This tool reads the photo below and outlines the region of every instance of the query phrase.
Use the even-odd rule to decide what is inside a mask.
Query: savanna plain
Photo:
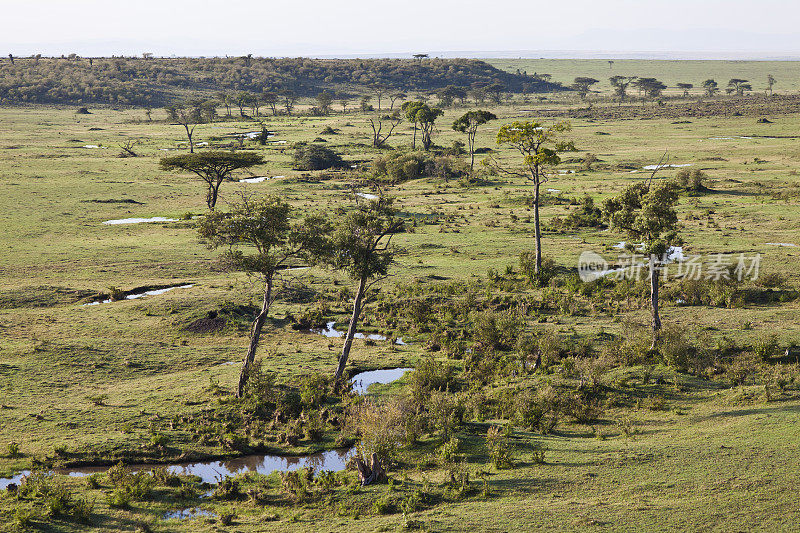
[[[341,263],[298,254],[276,273],[274,293],[244,395],[234,394],[264,290],[263,276],[230,268],[229,254],[200,231],[208,215],[205,183],[192,172],[164,169],[162,158],[189,154],[186,129],[160,105],[5,103],[0,107],[0,462],[0,531],[665,531],[792,531],[800,520],[800,350],[800,119],[798,63],[521,60],[486,60],[506,73],[547,74],[566,89],[460,98],[412,88],[379,104],[373,87],[354,87],[351,107],[300,94],[289,112],[217,102],[212,120],[197,120],[192,137],[195,153],[257,154],[264,161],[227,175],[213,211],[227,214],[238,203],[269,197],[288,205],[291,222],[316,214],[336,228],[390,197],[393,222],[386,273],[371,278],[345,372],[345,380],[367,370],[409,368],[398,380],[373,385],[361,395],[333,379],[345,340],[330,331],[347,331],[359,280]],[[580,254],[595,251],[617,269],[636,251],[631,235],[606,217],[606,202],[634,185],[672,186],[682,257],[700,256],[705,272],[695,280],[674,260],[660,282],[661,331],[652,340],[649,279],[608,275],[584,282],[578,272]],[[557,137],[571,142],[547,168],[537,204],[521,155],[509,143],[498,143],[498,130],[514,122],[570,126]],[[179,465],[229,460],[256,455],[299,456],[333,450],[343,453],[342,468],[320,461],[289,472],[232,471],[207,480],[188,473]],[[607,79],[615,75],[657,77],[670,86],[651,98],[631,86],[622,102]],[[399,105],[420,99],[443,113],[433,117],[429,150],[421,150],[422,132]],[[467,135],[450,127],[460,116],[479,107],[496,115],[476,128],[474,169],[470,172]],[[304,170],[310,146],[345,162],[324,170]],[[368,462],[374,453],[382,474],[367,484],[351,455]],[[536,208],[541,216],[542,267],[532,265]],[[395,128],[377,148],[370,120]],[[177,101],[195,94],[218,100],[217,92],[203,87],[170,95]],[[572,79],[590,76],[600,81],[582,98]],[[749,92],[724,94],[728,78],[751,82]],[[740,280],[735,268],[742,257],[759,268]],[[702,81],[717,78],[722,94],[706,94]],[[156,216],[158,221],[107,223]],[[711,277],[713,263],[731,266]],[[766,94],[768,74],[778,81]]]

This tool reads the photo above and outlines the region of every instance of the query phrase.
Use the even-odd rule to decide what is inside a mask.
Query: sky
[[[339,56],[406,55],[417,52],[435,55],[479,55],[536,57],[559,56],[591,57],[611,53],[651,52],[655,55],[726,57],[800,57],[800,0],[406,0],[391,2],[384,0],[215,0],[135,0],[129,3],[110,0],[0,0],[0,53],[57,55],[75,53],[84,56],[133,55],[149,52],[159,56],[215,56],[251,54],[258,56]]]

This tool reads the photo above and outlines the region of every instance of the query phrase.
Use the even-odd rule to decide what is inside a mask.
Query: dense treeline
[[[185,58],[163,59],[113,58],[19,58],[4,63],[0,69],[0,103],[51,103],[68,104],[99,103],[129,105],[165,105],[178,94],[186,92],[239,91],[261,92],[265,91],[288,92],[301,96],[315,96],[325,89],[338,91],[367,92],[376,87],[388,90],[435,91],[448,86],[471,88],[495,85],[514,93],[530,93],[557,90],[562,87],[539,77],[501,71],[482,61],[466,59],[376,59],[326,60],[302,58]]]

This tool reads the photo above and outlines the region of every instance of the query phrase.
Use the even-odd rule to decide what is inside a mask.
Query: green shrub
[[[45,503],[49,516],[61,516],[69,514],[70,510],[72,507],[72,492],[62,483],[56,483],[51,486],[45,498],[47,503]]]
[[[228,526],[232,524],[237,515],[233,510],[229,509],[225,509],[219,512],[219,516],[220,524],[224,526]]]
[[[439,447],[437,452],[440,459],[444,464],[452,463],[457,457],[460,443],[459,439],[455,437],[451,437],[448,441],[445,442]]]
[[[93,473],[85,478],[86,487],[89,489],[96,489],[100,487],[100,481],[101,473]]]
[[[744,385],[753,382],[753,379],[757,374],[759,370],[764,364],[763,358],[761,356],[751,352],[747,352],[736,355],[726,367],[725,374],[733,385]]]
[[[19,506],[14,509],[12,521],[11,525],[18,529],[24,530],[31,529],[35,524],[35,520],[39,517],[35,510]]]
[[[96,499],[91,500],[87,497],[83,496],[76,499],[72,504],[70,513],[73,517],[76,520],[83,523],[89,523],[93,512],[96,501]]]
[[[106,496],[106,502],[109,507],[116,508],[125,508],[129,507],[131,499],[130,493],[120,489],[116,489],[111,493]]]
[[[551,221],[551,225],[555,229],[576,229],[585,227],[594,228],[600,228],[604,226],[602,219],[602,213],[600,209],[596,207],[593,199],[590,195],[586,194],[582,199],[578,209],[572,212],[567,216],[563,218],[559,217],[554,217]]]
[[[360,438],[360,450],[364,458],[370,457],[374,452],[384,464],[395,458],[398,449],[408,438],[406,421],[414,412],[399,400],[383,403],[378,403],[373,400],[368,399],[351,407],[348,412],[348,424],[352,433]]]
[[[380,515],[384,515],[392,513],[394,509],[394,506],[391,500],[390,493],[391,488],[388,488],[384,494],[373,501],[373,513]]]
[[[704,183],[707,177],[703,171],[699,169],[693,169],[683,168],[678,171],[674,179],[674,181],[680,188],[690,192],[702,192],[708,190]]]
[[[501,428],[497,426],[492,426],[487,430],[486,445],[489,452],[489,456],[496,469],[509,468],[514,466],[512,453],[509,438]]]
[[[424,405],[427,412],[427,429],[430,434],[440,434],[443,440],[448,440],[456,429],[462,424],[465,412],[464,404],[461,398],[455,394],[451,394],[445,391],[433,390],[429,393],[427,400]]]
[[[321,441],[324,435],[325,425],[318,411],[312,411],[307,415],[304,427],[305,438],[313,442],[317,442]]]
[[[547,258],[543,258],[539,274],[537,275],[535,271],[535,252],[531,251],[521,252],[519,259],[519,263],[521,272],[531,285],[540,287],[547,285],[556,274],[556,265],[553,259]]]
[[[462,179],[470,174],[469,165],[461,158],[450,155],[443,155],[434,157],[433,166],[431,170],[432,175],[445,181]]]
[[[16,458],[21,456],[19,443],[11,441],[7,444],[6,451],[6,457],[11,458]]]
[[[123,290],[114,286],[110,286],[108,289],[111,301],[118,301],[126,299],[126,292]]]
[[[160,447],[164,446],[169,443],[169,436],[164,434],[158,433],[152,433],[150,437],[150,447]]]
[[[181,481],[179,476],[169,471],[167,467],[161,466],[163,467],[154,467],[152,471],[152,476],[155,482],[161,486],[170,487],[176,487],[181,485]]]
[[[275,389],[275,373],[263,370],[263,361],[259,358],[250,365],[244,396],[249,405],[254,411],[269,406],[274,406],[277,400],[277,393]]]
[[[602,415],[604,411],[601,401],[591,394],[590,390],[583,391],[566,397],[562,409],[564,413],[574,418],[579,423],[586,424],[597,421]]]
[[[144,471],[140,471],[134,474],[121,462],[107,470],[107,476],[119,495],[112,495],[113,498],[120,501],[123,508],[132,498],[141,499],[147,496],[153,488],[154,482],[153,476],[148,472]]]
[[[339,154],[329,148],[317,145],[307,145],[305,146],[298,146],[295,151],[294,158],[294,165],[296,169],[310,171],[337,168],[347,168],[348,166]]]
[[[328,378],[319,372],[311,375],[302,376],[299,381],[300,398],[303,408],[319,408],[326,400],[326,394],[328,387]]]
[[[515,419],[524,427],[537,430],[544,434],[551,433],[558,423],[562,402],[557,390],[552,385],[538,390],[528,389],[514,394],[514,409],[516,414]]]
[[[472,324],[472,335],[475,342],[486,347],[499,350],[510,350],[515,345],[524,325],[523,317],[516,311],[509,310],[505,311],[488,311],[476,312],[471,316]]]
[[[416,405],[421,406],[425,404],[428,395],[432,391],[452,390],[456,388],[454,379],[455,369],[451,364],[437,360],[432,356],[428,356],[417,363],[413,372],[411,372],[409,380],[409,386],[411,393]]]
[[[280,472],[283,491],[290,496],[295,502],[306,502],[310,500],[312,496],[312,486],[314,479],[314,472],[313,468],[304,468],[299,470],[284,472]]]
[[[778,350],[778,342],[775,335],[761,335],[753,344],[752,350],[755,355],[765,361],[766,361],[776,354]]]
[[[694,348],[688,338],[688,332],[683,328],[674,324],[670,324],[662,328],[659,337],[659,341],[658,346],[659,352],[665,364],[669,365],[681,372],[686,372],[694,353]]]
[[[220,480],[217,485],[212,495],[213,499],[226,501],[238,499],[242,497],[242,494],[239,481],[237,479],[228,477]]]
[[[375,179],[391,184],[396,184],[434,174],[436,165],[434,157],[428,153],[419,151],[411,152],[395,151],[375,159],[372,164],[372,171]],[[446,164],[443,162],[440,166],[440,171],[447,173],[445,169]]]

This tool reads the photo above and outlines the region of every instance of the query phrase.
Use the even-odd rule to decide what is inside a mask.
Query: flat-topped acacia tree
[[[209,209],[214,210],[217,201],[220,187],[223,181],[230,178],[232,171],[249,168],[264,163],[263,156],[248,152],[203,151],[198,153],[163,157],[160,162],[160,168],[167,171],[172,170],[178,170],[191,171],[200,177],[207,185],[207,194],[206,201]]]
[[[318,256],[321,262],[336,269],[346,272],[350,277],[358,282],[353,304],[353,309],[344,344],[335,375],[337,381],[341,379],[347,362],[367,291],[372,284],[386,276],[394,257],[394,250],[391,244],[391,237],[404,228],[404,222],[398,218],[391,198],[381,196],[377,199],[358,204],[356,208],[344,214],[335,223],[327,245],[318,249],[324,249],[327,253]]]
[[[653,348],[657,345],[661,324],[659,309],[659,271],[671,247],[682,244],[677,227],[678,220],[675,207],[678,201],[678,188],[672,183],[653,184],[649,181],[628,186],[620,195],[608,199],[604,202],[602,212],[612,229],[624,231],[631,242],[640,242],[644,245],[635,250],[648,257],[650,284],[650,294],[652,318]]]
[[[484,160],[488,165],[505,174],[516,176],[524,176],[533,183],[534,189],[533,207],[534,211],[535,247],[535,274],[539,276],[542,262],[540,217],[539,210],[541,201],[540,188],[549,178],[548,172],[550,168],[557,166],[561,161],[559,153],[574,150],[574,143],[560,138],[563,133],[571,129],[569,123],[564,122],[546,126],[537,122],[526,121],[522,122],[516,121],[509,124],[503,125],[497,133],[497,145],[509,145],[522,155],[523,171],[518,171],[505,168],[492,159]]]
[[[229,212],[213,211],[201,218],[198,228],[200,236],[212,248],[227,247],[223,257],[225,266],[232,270],[241,271],[260,277],[264,285],[261,310],[254,320],[251,329],[249,346],[243,361],[236,391],[237,397],[242,397],[253,365],[262,330],[275,295],[274,287],[276,274],[287,266],[287,262],[292,259],[317,253],[317,249],[325,243],[324,236],[331,226],[318,216],[310,215],[302,220],[292,221],[290,217],[292,209],[288,204],[273,196],[254,198],[242,193],[237,201],[231,203]]]

